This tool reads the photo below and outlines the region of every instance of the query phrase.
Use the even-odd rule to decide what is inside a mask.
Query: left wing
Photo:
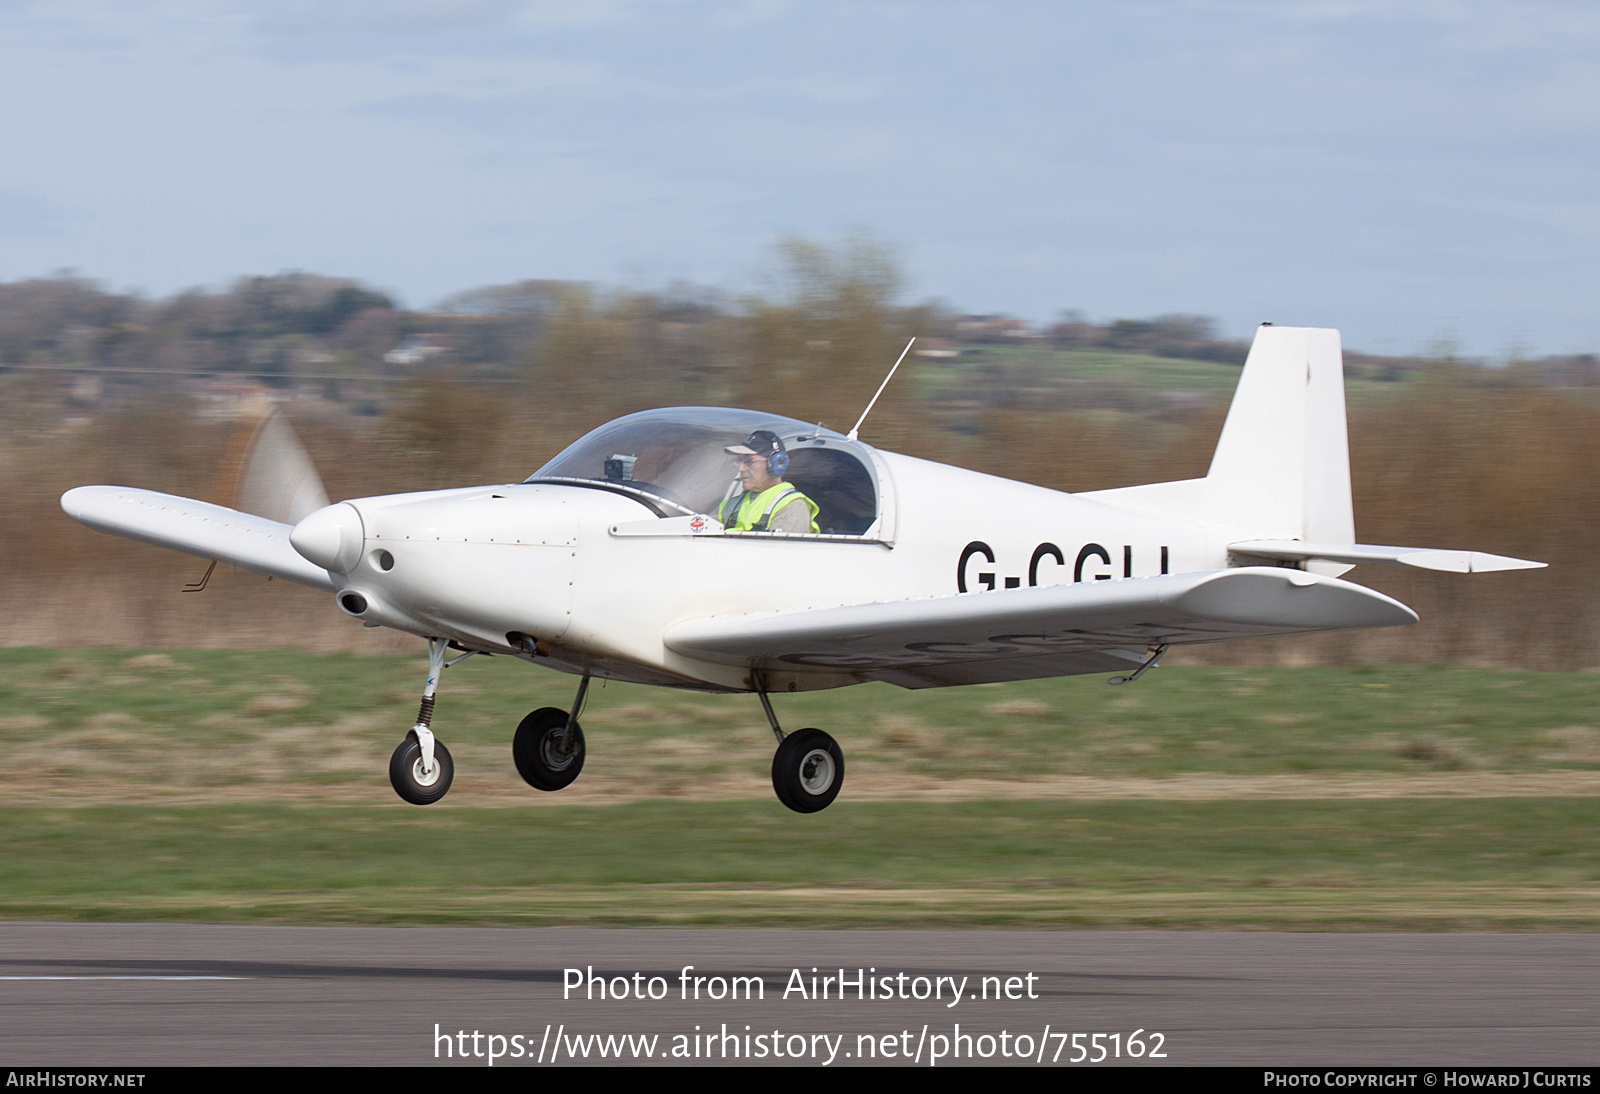
[[[111,486],[86,486],[67,491],[60,500],[64,512],[90,528],[205,558],[228,562],[244,569],[331,591],[338,589],[327,571],[310,563],[291,546],[288,536],[293,526],[197,500],[140,489]]]
[[[1248,568],[963,594],[908,601],[703,618],[680,623],[666,631],[665,644],[679,654],[726,664],[796,671],[842,672],[916,688],[1112,671],[1128,668],[1151,645],[1205,642],[1245,636],[1413,624],[1418,616],[1403,604],[1373,590],[1337,579],[1279,567]]]

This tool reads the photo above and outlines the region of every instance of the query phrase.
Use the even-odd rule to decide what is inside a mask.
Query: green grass
[[[773,800],[767,775],[772,741],[754,700],[613,685],[591,691],[584,778],[562,795],[537,794],[517,781],[508,756],[512,726],[530,708],[568,703],[574,680],[505,659],[472,659],[446,673],[434,726],[457,758],[456,785],[444,803],[423,810],[401,804],[387,787],[386,758],[414,716],[422,658],[197,651],[0,650],[0,744],[6,748],[8,807],[0,821],[0,918],[362,923],[1062,926],[1329,929],[1600,929],[1600,796],[1589,796],[1600,761],[1600,677],[1448,668],[1274,669],[1163,668],[1125,689],[1087,678],[911,692],[875,686],[776,698],[786,726],[821,725],[841,739],[848,767],[844,796],[824,814],[797,817]],[[1546,779],[1551,797],[1497,797],[1482,777]],[[1250,790],[1287,777],[1297,788],[1284,801]],[[1211,800],[1177,800],[1197,780],[1212,782]],[[1418,788],[1480,797],[1420,798]],[[1340,799],[1352,785],[1378,796]]]
[[[1375,776],[1449,772],[1527,773],[1600,770],[1600,674],[1548,674],[1474,669],[1376,666],[1356,669],[1159,669],[1132,687],[1110,688],[1094,677],[911,692],[878,684],[775,699],[786,727],[819,726],[840,739],[853,773],[933,779],[1027,780],[1057,776],[1310,775]],[[352,786],[370,781],[412,720],[425,667],[422,658],[195,651],[139,656],[120,651],[0,650],[0,741],[17,759],[9,776],[15,791],[77,779],[107,787],[144,785],[158,768],[161,786],[174,789],[279,784],[305,779]],[[590,774],[648,781],[679,793],[699,775],[738,775],[762,795],[771,739],[754,698],[597,684],[584,717]],[[575,680],[508,659],[474,658],[448,671],[440,690],[435,729],[458,757],[460,771],[505,768],[512,730],[535,706],[567,706]]]
[[[8,812],[0,868],[0,917],[247,922],[816,926],[1271,927],[1298,929],[1595,929],[1600,923],[1600,850],[1588,836],[1600,820],[1600,800],[1490,800],[1468,802],[964,803],[840,803],[822,815],[798,818],[774,802],[650,802],[548,809],[285,806],[35,808]]]

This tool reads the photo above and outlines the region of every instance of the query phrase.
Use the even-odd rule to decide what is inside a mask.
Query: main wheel
[[[453,778],[453,760],[447,748],[436,739],[434,745],[434,766],[431,772],[424,772],[421,746],[415,734],[409,733],[391,755],[389,771],[392,786],[403,800],[416,805],[430,805],[441,799],[449,789]]]
[[[842,786],[844,775],[844,763],[841,749],[831,736],[819,729],[808,728],[789,734],[780,742],[772,763],[772,782],[779,800],[790,809],[803,813],[813,813],[825,808],[836,798]]]
[[[531,786],[542,791],[556,791],[570,785],[582,771],[585,755],[585,742],[580,726],[574,721],[570,737],[565,733],[569,715],[567,711],[549,707],[535,710],[524,718],[517,728],[513,743],[513,756],[519,774]]]

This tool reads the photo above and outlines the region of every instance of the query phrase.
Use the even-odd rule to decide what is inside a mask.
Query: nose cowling
[[[341,502],[316,510],[296,524],[290,534],[290,543],[299,554],[314,564],[334,572],[349,573],[360,560],[364,543],[364,527],[359,512],[349,503]]]

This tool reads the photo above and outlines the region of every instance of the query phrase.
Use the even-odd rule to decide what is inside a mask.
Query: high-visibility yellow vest
[[[747,492],[725,500],[718,508],[716,518],[730,530],[768,531],[774,513],[798,500],[804,502],[809,512],[809,531],[816,534],[819,530],[816,522],[819,506],[787,482],[781,482],[758,494]]]

